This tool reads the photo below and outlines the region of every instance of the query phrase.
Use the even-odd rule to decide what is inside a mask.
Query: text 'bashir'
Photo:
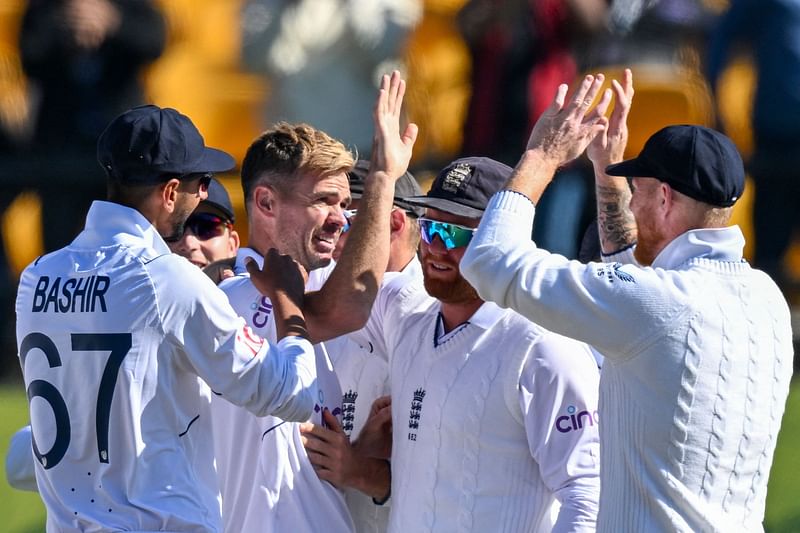
[[[63,279],[59,276],[51,280],[49,276],[41,276],[37,282],[33,301],[32,312],[54,312],[58,313],[91,312],[99,311],[108,312],[104,296],[110,285],[110,277],[101,275],[93,275],[88,277]]]

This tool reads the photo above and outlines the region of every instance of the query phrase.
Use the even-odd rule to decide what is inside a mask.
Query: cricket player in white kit
[[[358,338],[358,332],[325,342],[342,390],[341,423],[334,417],[326,415],[323,425],[302,424],[301,431],[309,458],[321,479],[331,482],[344,491],[345,499],[357,533],[379,533],[387,530],[390,507],[388,503],[390,467],[388,461],[361,454],[359,441],[376,400],[389,394],[389,368],[386,359],[377,355],[370,343],[360,344],[352,338]],[[422,195],[419,183],[407,172],[395,182],[393,206],[390,216],[391,231],[389,260],[381,289],[396,276],[411,276],[410,283],[421,283],[422,271],[417,255],[420,234],[417,219],[424,214],[424,208],[408,204],[403,198]],[[369,170],[369,161],[359,160],[348,175],[350,190],[353,199],[347,212],[348,227],[344,228],[337,244],[333,257],[338,261],[348,242],[351,227],[359,222],[358,212]]]
[[[111,122],[98,141],[98,158],[108,175],[110,201],[93,202],[84,230],[69,246],[35,260],[22,274],[17,301],[19,354],[30,405],[37,484],[47,510],[47,531],[221,531],[221,522],[210,425],[208,385],[259,416],[277,414],[289,420],[307,420],[317,395],[313,349],[306,336],[301,308],[303,277],[292,260],[270,252],[271,278],[252,266],[253,279],[271,296],[281,341],[275,346],[256,336],[232,310],[224,294],[197,268],[169,250],[163,239],[180,233],[189,214],[205,196],[210,173],[228,170],[235,164],[230,155],[208,148],[190,120],[172,109],[144,106],[132,109]]]
[[[409,203],[427,207],[426,215],[419,220],[423,243],[419,246],[425,287],[396,277],[380,291],[367,326],[362,331],[377,351],[389,357],[392,404],[392,468],[390,532],[413,531],[594,531],[599,493],[599,459],[597,401],[598,369],[588,346],[546,330],[519,315],[481,300],[459,273],[458,265],[491,194],[502,186],[512,169],[488,158],[465,158],[454,161],[439,173],[426,197],[406,198]]]
[[[586,76],[568,99],[565,84],[534,127],[527,148],[507,185],[493,197],[462,262],[462,270],[483,297],[514,309],[562,333],[591,343],[605,356],[600,384],[602,477],[598,532],[762,531],[769,472],[792,375],[792,336],[789,309],[775,282],[742,259],[744,239],[738,226],[728,226],[732,208],[744,190],[746,172],[734,143],[719,132],[699,126],[683,125],[664,127],[649,138],[638,157],[621,162],[627,138],[626,119],[633,95],[632,74],[628,69],[621,83],[613,80],[615,104],[609,120],[604,115],[613,94],[608,91],[592,109],[604,76]],[[587,149],[595,167],[601,240],[604,254],[611,262],[582,264],[547,252],[518,236],[532,227],[536,204],[558,167]]]
[[[360,328],[365,323],[389,257],[390,215],[395,180],[406,171],[417,129],[410,125],[401,135],[399,124],[405,84],[396,72],[383,80],[375,111],[376,140],[370,174],[366,182],[359,225],[353,227],[346,252],[332,270],[332,255],[339,235],[346,222],[343,212],[351,200],[346,173],[353,165],[352,155],[337,141],[308,125],[278,124],[260,136],[249,148],[242,167],[242,181],[250,226],[249,247],[239,249],[234,276],[221,284],[235,309],[241,311],[253,329],[269,339],[275,335],[271,301],[257,293],[242,267],[246,256],[259,261],[262,250],[271,246],[293,257],[310,271],[304,310],[310,333],[316,343]],[[215,397],[213,403],[213,432],[222,492],[225,531],[350,532],[354,527],[341,491],[329,482],[319,479],[304,449],[298,424],[279,416],[260,419]],[[309,421],[322,426],[324,412],[341,417],[342,392],[323,343],[315,344],[319,392]]]

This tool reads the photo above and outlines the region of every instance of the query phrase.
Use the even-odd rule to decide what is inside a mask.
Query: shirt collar
[[[150,248],[155,252],[156,256],[171,253],[170,249],[155,228],[138,210],[112,202],[102,201],[93,201],[87,214],[85,229],[73,242],[76,246],[90,248],[107,245],[109,241],[129,246]]]
[[[740,228],[736,225],[724,228],[699,229],[687,231],[670,242],[658,255],[652,263],[652,267],[656,268],[673,269],[692,259],[701,258],[724,262],[738,262],[742,260],[745,241]]]
[[[249,257],[256,261],[259,268],[263,268],[264,259],[258,252],[251,248],[247,247],[240,247],[237,253],[234,268],[234,274],[238,275],[247,273],[246,264],[246,259]]]

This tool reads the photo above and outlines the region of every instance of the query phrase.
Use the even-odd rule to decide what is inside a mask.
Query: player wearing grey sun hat
[[[436,177],[428,194],[403,199],[427,210],[419,221],[422,238],[418,252],[422,268],[422,282],[404,277],[394,278],[382,286],[366,328],[353,335],[360,345],[371,347],[370,357],[384,359],[389,366],[393,431],[387,436],[392,460],[390,532],[433,530],[494,531],[504,527],[520,531],[593,530],[599,492],[597,405],[598,368],[588,346],[552,333],[512,312],[482,300],[459,272],[461,258],[490,196],[502,187],[512,172],[509,167],[487,158],[461,158],[447,165]]]
[[[221,531],[217,480],[210,436],[210,387],[257,415],[276,414],[290,420],[304,420],[311,414],[317,393],[313,347],[305,337],[303,313],[298,304],[303,294],[303,278],[294,262],[272,253],[265,264],[275,272],[270,279],[256,267],[249,267],[252,278],[271,298],[280,340],[274,345],[253,334],[231,307],[226,297],[200,270],[171,252],[163,239],[183,227],[186,218],[207,195],[208,174],[233,168],[233,158],[207,146],[189,118],[171,109],[143,105],[120,115],[107,128],[98,141],[98,158],[109,176],[109,201],[95,201],[90,208],[84,229],[70,245],[38,259],[22,273],[17,300],[19,356],[31,404],[32,447],[36,460],[36,483],[47,510],[47,530]],[[296,329],[289,333],[289,319]]]

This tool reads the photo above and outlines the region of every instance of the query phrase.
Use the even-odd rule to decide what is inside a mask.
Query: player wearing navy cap
[[[98,159],[108,175],[109,201],[93,202],[84,229],[69,246],[37,259],[22,272],[16,307],[19,355],[29,400],[37,484],[47,510],[47,531],[220,531],[221,525],[213,451],[210,439],[210,390],[202,380],[234,402],[258,415],[277,414],[287,419],[307,420],[317,395],[313,349],[306,337],[302,310],[303,274],[292,260],[271,251],[268,261],[270,276],[251,266],[252,279],[272,298],[280,342],[274,346],[255,335],[232,309],[223,293],[198,269],[171,252],[163,239],[180,235],[188,216],[206,196],[211,173],[230,170],[235,162],[228,154],[208,147],[190,120],[173,109],[142,105],[118,116],[98,140]]]
[[[729,226],[732,205],[740,198],[744,184],[744,166],[732,141],[720,133],[697,125],[669,126],[652,135],[637,158],[621,162],[627,139],[626,119],[633,95],[632,73],[626,70],[622,83],[613,80],[615,106],[609,120],[603,116],[613,93],[606,92],[593,112],[588,112],[604,80],[588,75],[567,101],[565,84],[534,127],[527,148],[504,190],[494,196],[461,264],[462,272],[484,298],[512,308],[551,329],[591,344],[605,356],[600,382],[602,486],[597,531],[762,531],[768,477],[792,373],[793,352],[789,309],[775,282],[742,259],[744,239],[738,226]],[[584,264],[551,254],[522,238],[533,224],[535,205],[558,167],[579,155],[586,147],[595,167],[601,247],[606,263]]]

